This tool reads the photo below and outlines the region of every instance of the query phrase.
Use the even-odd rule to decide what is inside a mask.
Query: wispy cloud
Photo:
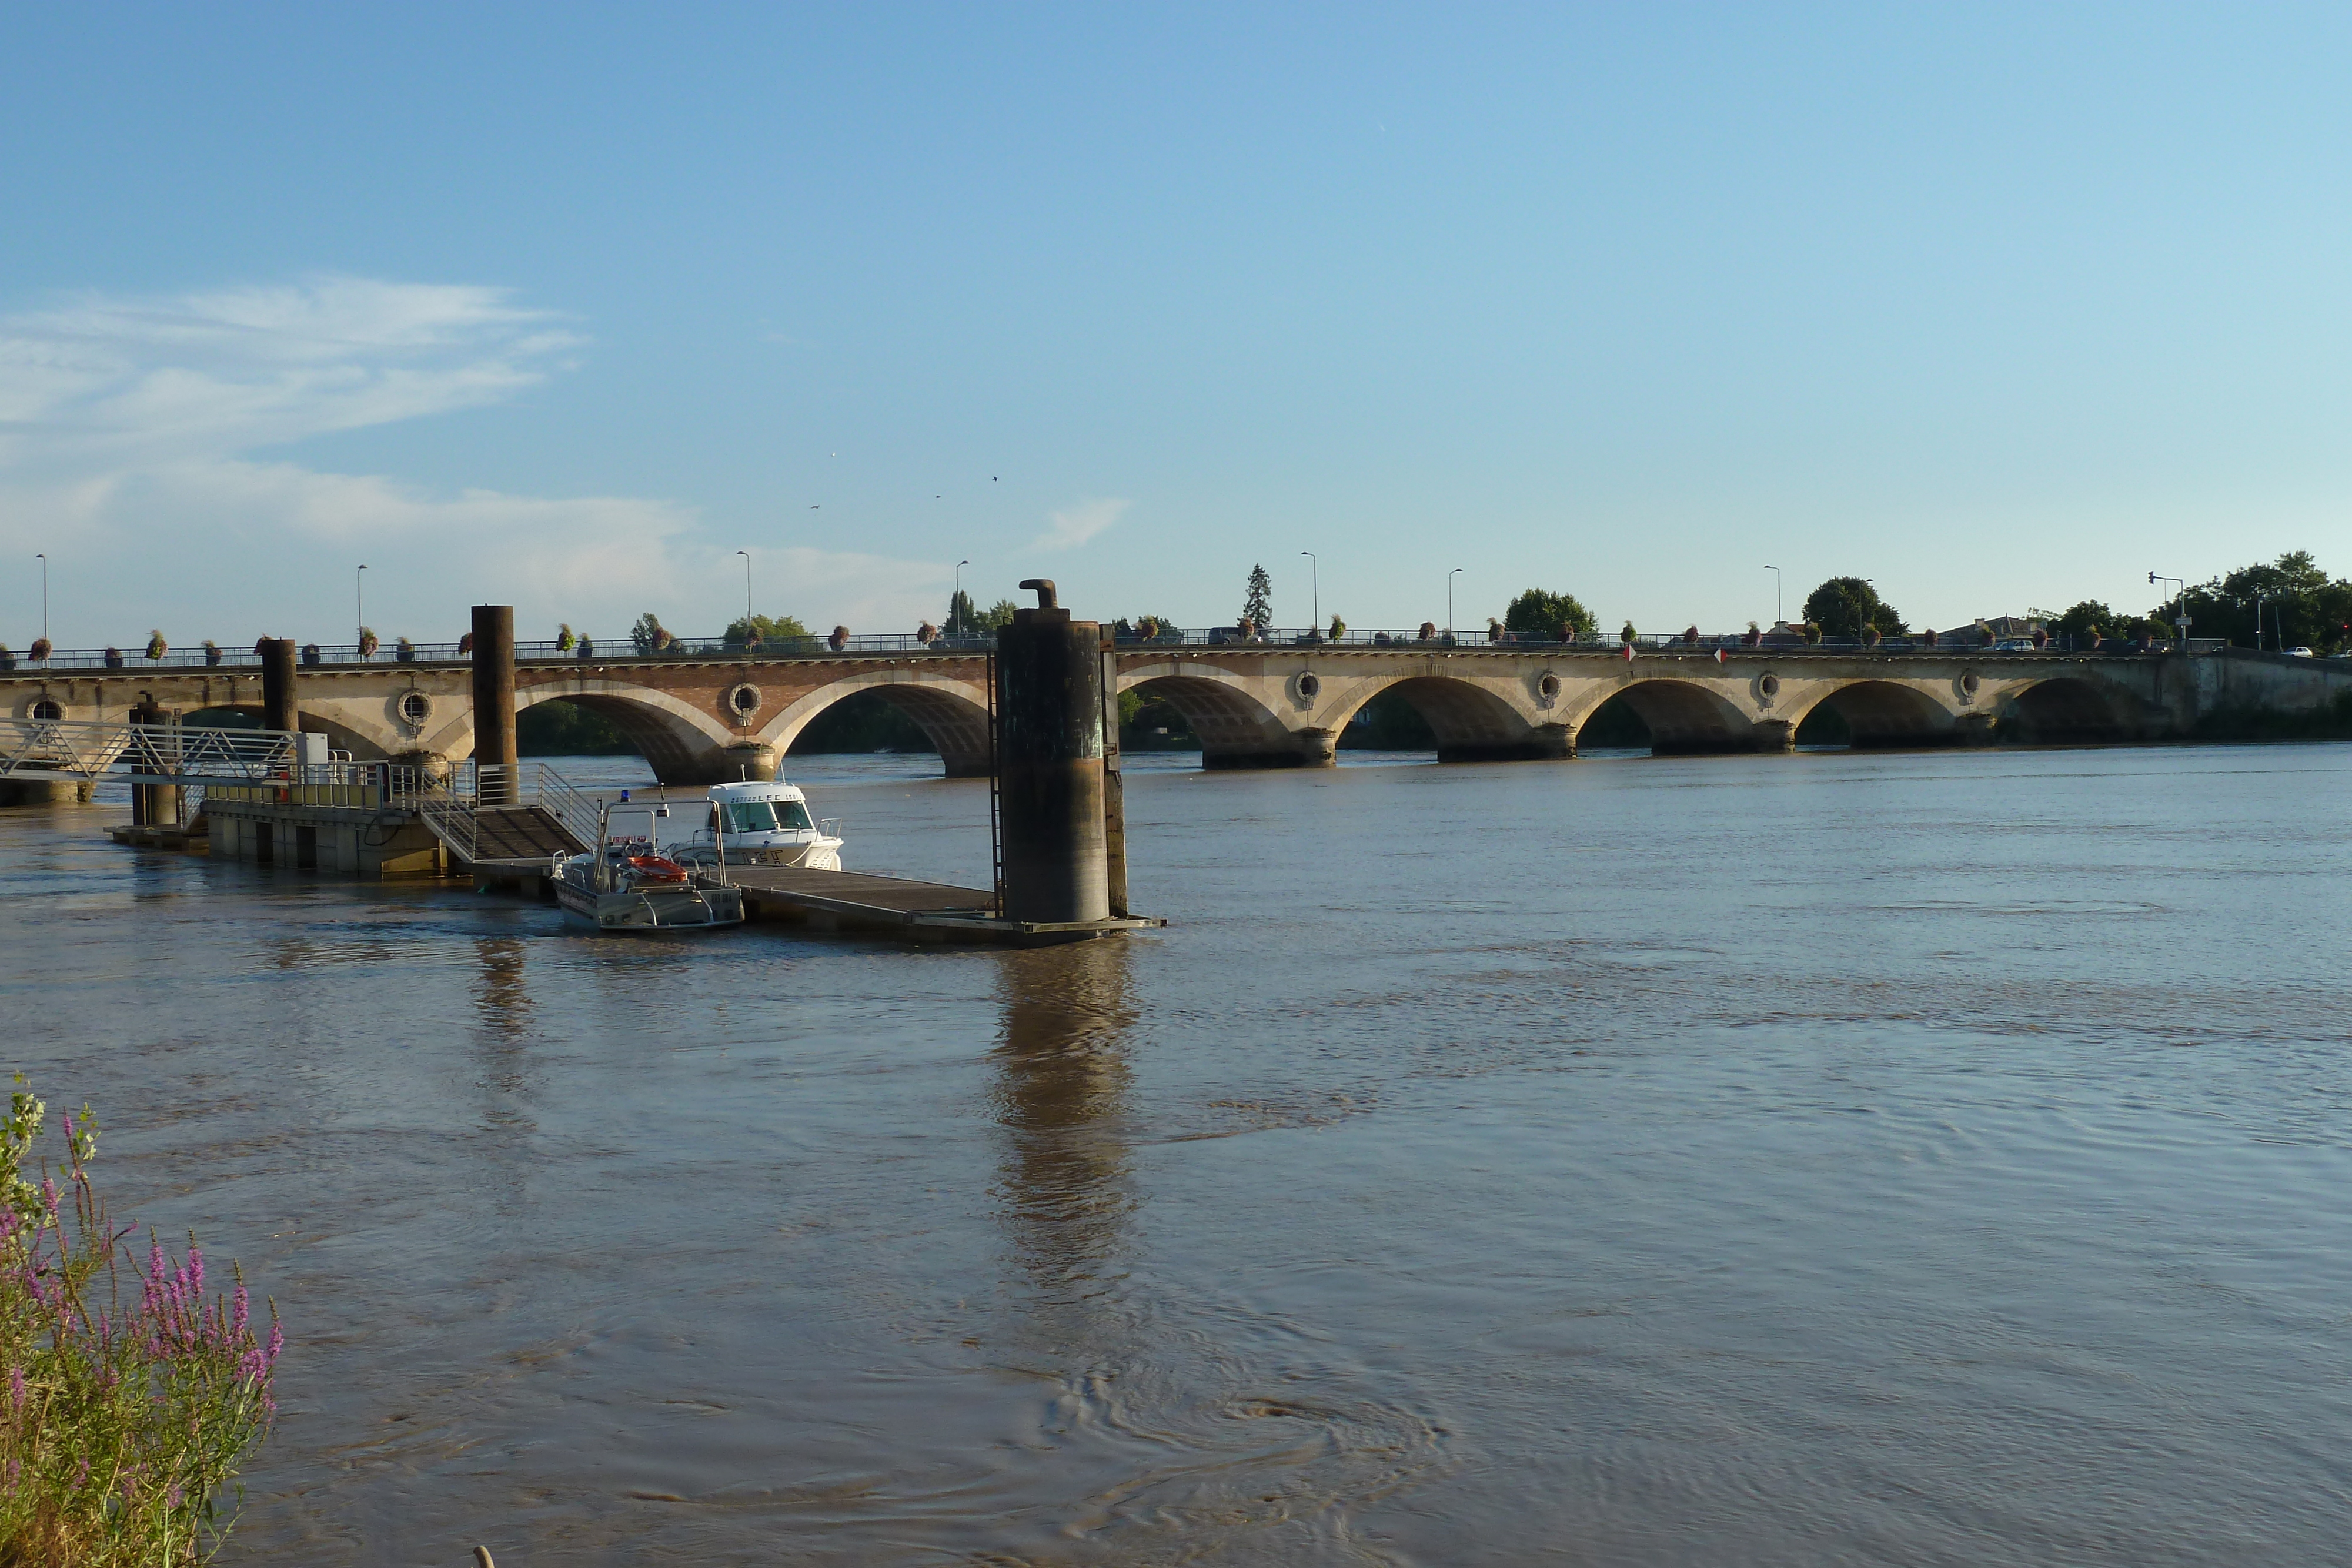
[[[1086,498],[1066,509],[1049,513],[1047,529],[1030,543],[1033,549],[1061,550],[1080,548],[1118,523],[1132,503],[1126,498]]]
[[[332,277],[291,284],[163,297],[82,297],[0,319],[0,543],[111,562],[109,618],[137,625],[202,612],[214,634],[243,631],[232,622],[284,617],[283,585],[255,583],[251,563],[370,559],[370,611],[446,620],[486,593],[511,601],[528,622],[564,619],[613,631],[649,608],[689,630],[712,584],[741,580],[731,549],[705,538],[696,507],[663,497],[531,496],[476,488],[437,493],[392,476],[325,473],[268,454],[300,439],[499,403],[572,367],[585,340],[549,312],[522,308],[499,288]],[[852,552],[779,549],[758,557],[769,591],[795,597],[770,608],[875,628],[914,622],[943,591],[946,568]],[[157,570],[152,606],[128,601],[158,539],[179,540],[185,572]],[[230,546],[247,566],[213,583],[202,574]],[[450,585],[441,562],[465,561],[464,586]],[[413,579],[412,607],[399,604],[403,577]]]

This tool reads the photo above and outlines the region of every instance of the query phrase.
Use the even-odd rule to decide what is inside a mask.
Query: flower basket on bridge
[[[300,662],[304,666],[319,666],[322,661],[321,650],[317,643],[307,643],[300,649]]]
[[[397,640],[395,653],[396,661],[400,663],[414,663],[416,656],[415,646],[410,639],[404,636]]]
[[[1750,622],[1741,639],[1743,645],[1752,649],[1760,645],[1764,635],[1756,622]]]
[[[202,643],[205,664],[208,666],[216,666],[222,663],[223,653],[216,642],[207,638]]]
[[[1938,645],[1938,634],[1934,629],[1923,629],[1921,635],[1921,640],[1924,646],[1932,649]]]
[[[1872,624],[1863,627],[1864,641],[1865,645],[1874,649],[1882,643],[1883,634],[1875,625]]]
[[[110,669],[120,669],[124,667],[124,657],[118,648],[109,646],[103,652],[103,660],[105,667]]]
[[[1418,629],[1418,640],[1422,642],[1430,642],[1434,641],[1438,630],[1433,622],[1424,621]]]
[[[2049,634],[2045,629],[2036,627],[2032,634],[2031,640],[2037,652],[2045,649],[2049,642]]]
[[[846,625],[836,625],[827,640],[828,646],[836,653],[845,650],[851,634]]]
[[[594,647],[592,638],[583,637],[578,640],[576,650],[576,657],[584,660],[592,658],[594,653]]]
[[[1811,646],[1818,646],[1822,641],[1822,630],[1818,622],[1809,621],[1801,627],[1801,635],[1805,643]]]
[[[52,651],[52,645],[49,639],[45,636],[33,641],[28,649],[28,658],[37,663],[45,663],[48,658]]]
[[[0,670],[13,671],[16,666],[16,655],[4,644],[0,644]]]
[[[372,629],[362,627],[357,646],[360,656],[363,659],[372,658],[380,647],[380,640]]]
[[[559,652],[570,653],[580,641],[568,623],[562,623],[555,644]]]
[[[161,661],[168,652],[168,646],[160,630],[152,630],[144,652],[145,657],[152,661]]]
[[[470,631],[461,635],[457,646],[457,651],[460,656],[471,656],[474,641],[473,634]]]
[[[1696,625],[1688,626],[1681,638],[1685,646],[1695,648],[1700,640],[1700,634]]]

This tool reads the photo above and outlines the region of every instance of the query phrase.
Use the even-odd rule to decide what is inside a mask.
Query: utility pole
[[[1774,571],[1776,578],[1775,622],[1776,627],[1784,623],[1781,568],[1768,564],[1762,569]]]
[[[1447,596],[1447,613],[1446,634],[1449,640],[1453,637],[1454,584],[1454,578],[1461,574],[1464,569],[1454,568],[1448,575],[1446,580]]]
[[[736,553],[743,558],[745,562],[746,612],[744,620],[747,646],[755,630],[753,620],[751,580],[751,559],[747,549],[739,549]]]

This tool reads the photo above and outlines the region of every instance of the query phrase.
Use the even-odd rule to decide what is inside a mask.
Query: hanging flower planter
[[[1883,640],[1883,634],[1875,625],[1868,625],[1864,628],[1864,640],[1866,646],[1875,649],[1880,646]]]
[[[16,666],[16,656],[4,644],[0,644],[0,670],[13,671]]]
[[[1817,646],[1822,643],[1823,635],[1822,630],[1818,622],[1809,621],[1803,624],[1801,632],[1804,642],[1810,646]]]
[[[1682,641],[1686,647],[1696,647],[1701,638],[1696,624],[1687,627],[1682,637]]]
[[[50,640],[45,636],[33,641],[28,650],[28,657],[36,663],[46,662],[51,654],[52,647]]]
[[[2049,634],[2045,629],[2036,627],[2032,633],[2032,643],[2038,652],[2046,648],[2049,642]]]
[[[144,651],[144,656],[151,661],[159,661],[165,657],[169,648],[160,630],[152,630],[150,639]]]
[[[562,623],[560,627],[556,643],[557,651],[568,653],[575,647],[579,640],[568,623]]]
[[[319,666],[321,663],[321,651],[320,645],[315,643],[303,644],[300,653],[300,662],[304,666]]]
[[[830,648],[836,653],[844,652],[850,638],[851,633],[846,626],[837,624],[833,630],[827,641]]]
[[[415,646],[410,639],[404,636],[397,640],[395,653],[396,663],[415,663],[416,655]]]
[[[593,657],[594,648],[593,640],[583,636],[578,642],[575,653],[577,658],[584,660]]]
[[[1762,641],[1763,634],[1757,623],[1751,622],[1742,636],[1742,642],[1745,646],[1751,648],[1759,647]]]
[[[110,669],[120,669],[124,667],[124,659],[121,650],[109,645],[103,652],[104,666]]]
[[[217,643],[210,639],[205,639],[202,644],[205,664],[208,666],[217,666],[222,663],[223,652]]]
[[[457,651],[460,656],[470,656],[474,644],[473,633],[468,632],[461,635],[457,646]]]
[[[362,627],[356,648],[362,659],[372,658],[381,646],[379,638],[372,629]]]

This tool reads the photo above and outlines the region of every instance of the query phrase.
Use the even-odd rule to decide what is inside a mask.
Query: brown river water
[[[228,1563],[462,1565],[478,1541],[507,1568],[558,1563],[2324,1563],[2352,1558],[2352,746],[2315,745],[1533,763],[1210,775],[1129,759],[1134,900],[1165,932],[1041,952],[910,948],[756,929],[649,940],[567,930],[556,910],[442,885],[365,885],[113,847],[114,805],[0,812],[1,1009],[11,1059],[51,1102],[100,1107],[101,1177],[121,1213],[238,1259],[285,1314],[281,1422],[255,1460]],[[823,814],[847,818],[851,868],[985,881],[985,785],[929,778],[924,758],[791,758]]]

